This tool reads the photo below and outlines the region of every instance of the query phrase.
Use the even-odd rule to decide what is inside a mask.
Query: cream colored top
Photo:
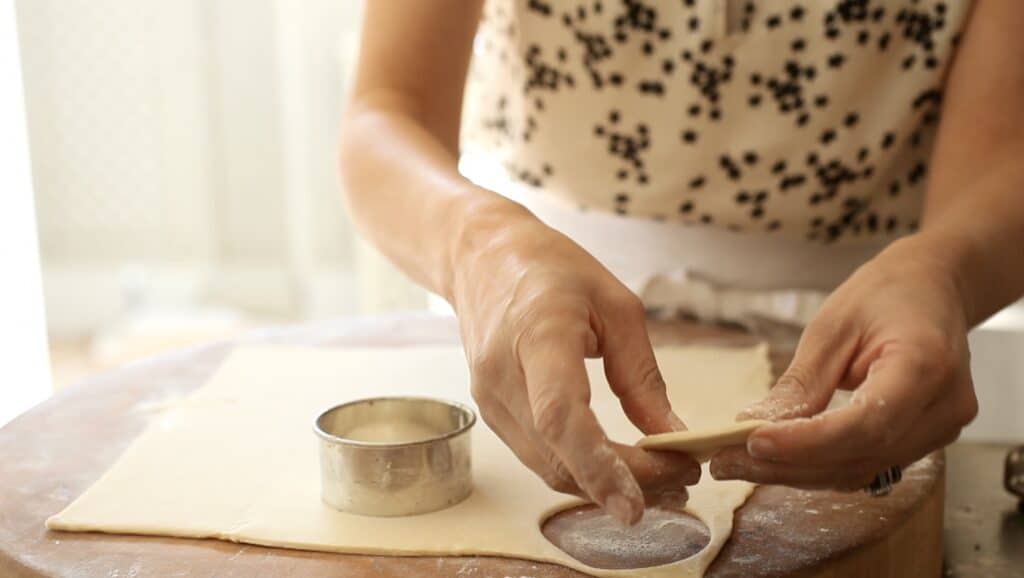
[[[463,140],[466,149],[496,157],[515,178],[575,211],[615,212],[631,220],[654,220],[800,240],[876,245],[917,228],[945,74],[969,11],[970,1],[881,0],[600,0],[565,2],[554,0],[489,0],[478,36],[467,92]]]

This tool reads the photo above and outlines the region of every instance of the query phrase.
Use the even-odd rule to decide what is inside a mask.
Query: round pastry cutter
[[[320,441],[321,497],[326,504],[344,512],[375,516],[402,516],[426,513],[451,506],[467,498],[472,490],[471,455],[471,429],[477,420],[474,411],[462,403],[423,397],[381,397],[354,401],[329,408],[315,419],[314,430]]]

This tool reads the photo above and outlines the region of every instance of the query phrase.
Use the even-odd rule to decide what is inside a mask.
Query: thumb
[[[765,398],[749,406],[737,415],[737,420],[764,419],[773,421],[815,415],[826,407],[846,371],[853,353],[852,340],[845,339],[840,331],[829,321],[816,319],[804,329],[790,365],[778,380]]]
[[[620,308],[612,318],[606,329],[602,346],[605,373],[612,390],[619,399],[624,412],[631,422],[646,435],[685,430],[685,424],[672,410],[667,396],[666,385],[656,362],[646,327],[646,316],[642,305],[637,298],[636,302]]]

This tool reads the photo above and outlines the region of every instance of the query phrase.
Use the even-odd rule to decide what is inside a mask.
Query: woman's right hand
[[[645,500],[641,489],[670,489],[681,493],[700,478],[700,466],[686,455],[651,452],[609,441],[589,406],[590,390],[583,358],[603,357],[605,374],[627,417],[646,435],[686,428],[682,421],[672,412],[646,329],[644,309],[639,299],[586,251],[518,205],[503,200],[476,213],[457,238],[448,297],[456,311],[472,378],[472,392],[484,420],[523,462],[555,490],[587,497],[627,525],[641,518]]]

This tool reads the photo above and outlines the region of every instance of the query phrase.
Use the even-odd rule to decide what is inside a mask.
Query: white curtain
[[[266,318],[289,319],[426,307],[426,294],[410,284],[356,237],[343,212],[336,176],[335,149],[339,110],[355,48],[360,3],[334,0],[18,0],[18,7],[47,307],[51,330],[64,335],[86,334],[144,304],[209,305],[233,308]]]

